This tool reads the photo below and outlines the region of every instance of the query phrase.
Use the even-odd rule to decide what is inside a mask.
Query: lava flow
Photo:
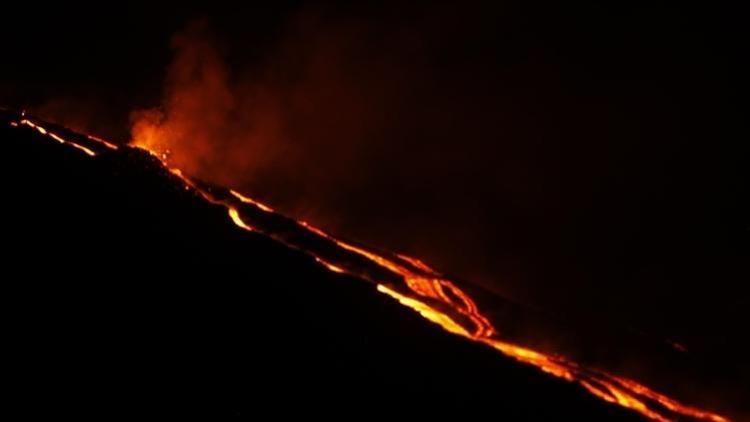
[[[177,169],[170,168],[164,157],[139,146],[117,146],[102,139],[87,135],[65,138],[45,124],[22,114],[11,126],[21,130],[26,126],[56,142],[75,148],[92,157],[122,149],[137,149],[149,153],[187,189],[211,203],[225,208],[234,224],[244,230],[264,235],[309,255],[317,262],[332,272],[351,275],[374,283],[378,292],[385,294],[451,333],[490,347],[497,351],[518,361],[538,368],[546,373],[579,385],[595,397],[632,410],[654,421],[669,421],[687,419],[711,421],[729,421],[726,417],[685,404],[653,390],[633,380],[581,365],[564,357],[542,353],[503,339],[497,328],[464,290],[421,261],[407,256],[381,253],[343,241],[303,221],[296,221],[278,213],[268,206],[235,191],[209,185],[189,177]],[[289,230],[274,229],[283,225]]]

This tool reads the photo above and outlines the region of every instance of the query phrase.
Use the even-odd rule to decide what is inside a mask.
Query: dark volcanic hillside
[[[552,378],[483,347],[444,332],[360,280],[331,273],[300,252],[292,251],[265,237],[237,230],[221,207],[210,205],[174,182],[150,155],[132,150],[122,150],[91,158],[68,146],[50,142],[30,128],[11,128],[5,115],[0,122],[3,191],[3,311],[6,322],[6,371],[13,410],[31,417],[85,416],[91,418],[202,416],[213,421],[231,417],[246,419],[265,413],[360,417],[366,414],[408,411],[424,415],[455,411],[494,415],[509,419],[565,419],[620,420],[637,419],[634,414],[599,401],[572,384]]]

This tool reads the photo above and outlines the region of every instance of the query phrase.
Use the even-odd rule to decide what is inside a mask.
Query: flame
[[[448,332],[485,345],[522,363],[533,366],[548,374],[577,384],[597,398],[632,410],[654,421],[667,422],[687,417],[695,419],[716,422],[729,422],[723,416],[683,404],[632,380],[607,373],[598,369],[584,367],[561,356],[550,355],[502,340],[489,318],[483,315],[471,297],[463,290],[419,259],[403,255],[386,256],[338,239],[304,221],[297,221],[298,225],[310,233],[333,243],[343,250],[353,253],[401,277],[404,286],[376,282],[377,291],[387,295]],[[218,197],[210,191],[202,188],[178,169],[169,167],[163,155],[146,149],[141,145],[133,148],[142,149],[160,161],[168,171],[182,182],[186,190],[191,190],[209,202],[226,207],[231,221],[237,226],[247,231],[263,233],[291,247],[302,248],[288,243],[278,236],[252,227],[243,217],[240,207],[250,205],[266,213],[277,214],[272,208],[231,189],[227,198]],[[73,147],[93,157],[105,151],[68,140],[31,121],[23,115],[21,121],[9,123],[13,127],[24,125],[35,129],[40,133],[59,143]],[[317,255],[314,251],[304,250],[317,262],[332,272],[358,276],[348,264],[335,262]],[[92,136],[87,136],[88,140],[107,150],[118,150],[116,145]],[[661,408],[652,405],[657,403]]]

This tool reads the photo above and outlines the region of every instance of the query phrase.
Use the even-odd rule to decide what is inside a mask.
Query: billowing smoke
[[[132,136],[135,144],[159,153],[186,172],[224,183],[238,183],[272,161],[284,142],[281,132],[281,115],[277,107],[257,92],[240,91],[237,86],[231,85],[229,72],[211,36],[206,21],[194,22],[186,29],[173,37],[171,45],[175,52],[175,58],[168,71],[164,101],[162,107],[132,112]]]
[[[737,268],[703,259],[711,245],[721,245],[720,229],[712,226],[737,196],[714,190],[732,178],[718,171],[700,177],[695,167],[733,169],[718,164],[727,157],[700,140],[712,138],[718,113],[706,107],[715,100],[711,91],[700,92],[693,82],[689,95],[681,88],[683,80],[706,78],[697,67],[684,67],[657,38],[627,38],[638,49],[617,48],[616,39],[630,28],[571,27],[568,20],[507,11],[485,14],[465,8],[442,9],[436,5],[427,12],[418,8],[363,14],[339,12],[302,13],[288,20],[283,29],[249,49],[238,36],[226,36],[205,22],[193,23],[172,38],[174,59],[168,69],[162,105],[133,113],[132,141],[166,155],[173,165],[203,179],[234,187],[298,218],[306,219],[346,237],[420,257],[442,270],[482,284],[510,298],[571,314],[607,314],[640,327],[690,336],[690,319],[705,293],[696,279],[732,280],[716,275],[717,268],[729,274]],[[539,21],[530,22],[519,17],[534,15]],[[679,290],[681,300],[666,300]]]
[[[7,25],[0,25],[5,59],[0,69],[0,106],[20,110],[116,141],[128,139],[166,155],[173,165],[203,179],[230,186],[344,237],[420,257],[436,268],[530,305],[590,321],[610,318],[660,339],[668,338],[718,357],[717,362],[745,362],[748,301],[750,187],[745,114],[740,112],[742,72],[738,27],[712,15],[722,8],[660,5],[578,5],[567,2],[327,2],[293,0],[268,2],[125,2],[113,13],[69,2],[39,8],[16,2],[6,6]],[[208,17],[184,27],[197,16]]]
[[[291,20],[283,34],[252,64],[227,66],[227,45],[218,41],[205,21],[193,23],[173,37],[174,60],[168,68],[163,103],[158,107],[132,113],[132,142],[163,154],[173,165],[199,177],[244,190],[293,215],[310,220],[351,237],[431,258],[465,276],[509,280],[508,273],[517,273],[517,266],[502,249],[495,247],[487,228],[507,230],[504,214],[527,212],[516,208],[534,206],[535,174],[524,167],[531,156],[519,136],[542,138],[539,128],[526,126],[528,106],[517,99],[519,93],[532,87],[523,75],[497,74],[474,63],[472,57],[454,57],[468,39],[480,36],[487,24],[471,31],[471,25],[450,26],[445,14],[391,19],[394,26],[383,28],[363,18],[342,19],[308,13]],[[503,273],[481,269],[487,263],[505,262]],[[454,251],[471,247],[471,258]],[[486,208],[503,204],[499,214]],[[511,233],[501,233],[506,242],[515,236]]]

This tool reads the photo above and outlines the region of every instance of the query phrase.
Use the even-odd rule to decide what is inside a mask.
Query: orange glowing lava
[[[304,221],[297,221],[298,225],[311,234],[334,243],[342,250],[357,255],[402,278],[403,285],[394,285],[376,280],[377,291],[387,295],[448,332],[487,346],[522,363],[534,366],[548,374],[577,384],[594,396],[603,400],[632,410],[652,420],[663,422],[678,420],[685,417],[714,422],[727,422],[726,417],[683,404],[630,379],[612,375],[598,369],[584,367],[561,356],[550,355],[504,341],[496,328],[480,310],[472,298],[457,285],[418,259],[402,255],[386,256],[338,239]],[[146,150],[154,157],[188,189],[210,202],[225,207],[232,222],[244,230],[261,233],[311,255],[315,261],[334,273],[342,273],[359,277],[350,264],[335,261],[327,257],[318,256],[314,251],[304,250],[302,246],[289,244],[274,233],[263,232],[260,228],[251,226],[240,210],[250,204],[266,213],[277,214],[272,208],[233,190],[225,197],[220,197],[196,183],[178,169],[170,168],[159,153]],[[103,149],[85,146],[65,139],[24,117],[17,122],[11,122],[11,127],[28,126],[55,141],[82,151],[92,157],[109,150],[118,150],[116,145],[92,136],[87,138]],[[137,141],[140,149],[153,143],[153,138]]]
[[[233,190],[230,190],[230,193],[244,203],[252,204],[253,205],[266,212],[272,213],[275,212],[272,208],[264,204],[254,200],[239,193]]]
[[[239,215],[239,214],[236,208],[229,208],[228,212],[230,217],[235,224],[240,227],[246,230],[250,231],[254,231],[254,229],[245,223]]]
[[[47,130],[43,127],[34,123],[27,119],[22,119],[19,124],[27,126],[36,129],[40,134],[48,136],[52,139],[62,144],[66,144],[71,146],[82,151],[90,156],[95,156],[96,154],[93,150],[77,143],[70,141],[64,139],[58,135]]]
[[[323,259],[318,257],[314,257],[315,260],[322,265],[331,271],[332,271],[336,273],[346,273],[346,270],[336,265],[332,264],[327,261]]]

